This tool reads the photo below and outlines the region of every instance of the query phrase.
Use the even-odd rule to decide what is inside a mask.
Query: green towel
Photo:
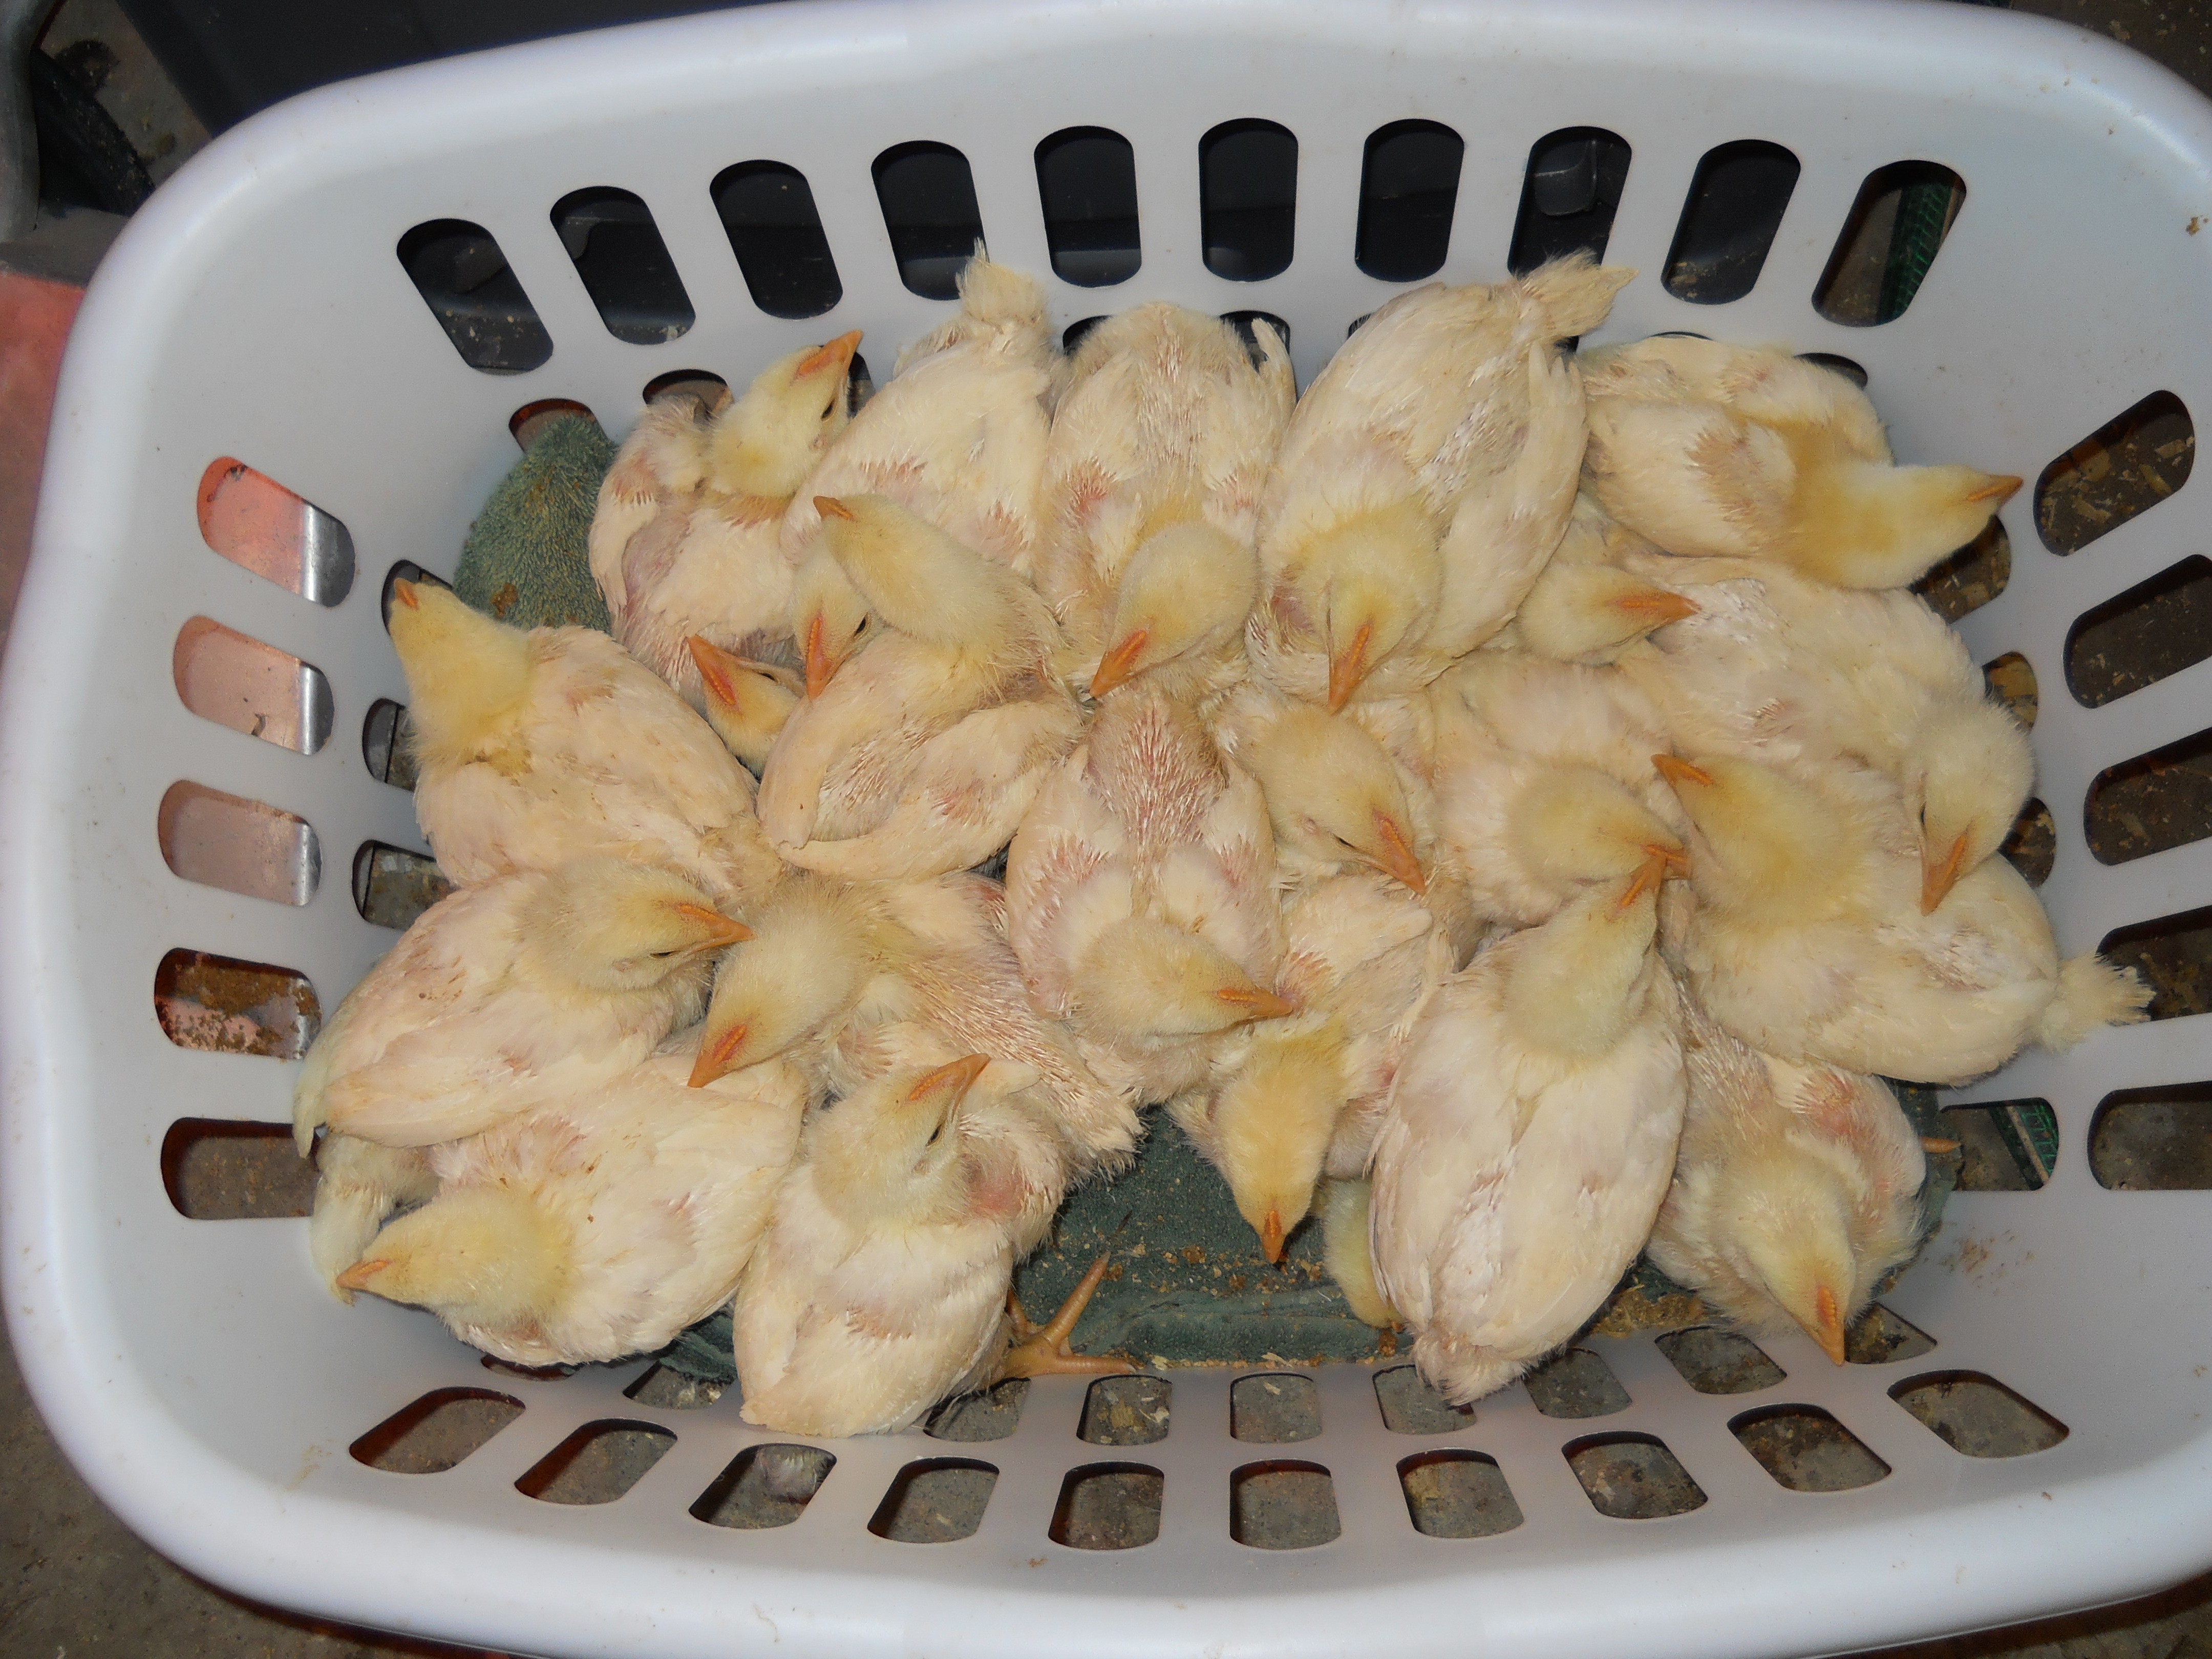
[[[499,484],[471,528],[455,572],[454,590],[469,605],[522,628],[570,624],[609,629],[610,616],[587,568],[587,541],[599,488],[617,452],[592,418],[563,414],[544,423],[523,458]]]

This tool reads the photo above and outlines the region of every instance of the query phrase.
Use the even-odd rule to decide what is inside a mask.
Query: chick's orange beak
[[[1990,482],[1979,489],[1969,493],[1964,499],[1972,501],[1991,501],[2001,506],[2022,487],[2024,480],[2015,475],[1991,476]]]
[[[1641,900],[1644,895],[1656,890],[1665,879],[1669,866],[1664,850],[1657,850],[1638,868],[1614,908],[1615,915],[1624,915]]]
[[[1686,850],[1680,847],[1660,842],[1644,843],[1640,849],[1650,857],[1662,861],[1670,878],[1676,876],[1686,878],[1692,872],[1690,859]]]
[[[955,1101],[963,1096],[990,1063],[988,1055],[972,1054],[927,1073],[913,1085],[907,1098],[911,1102],[918,1102],[933,1094],[946,1093]]]
[[[1811,1334],[1832,1362],[1840,1366],[1846,1363],[1845,1336],[1834,1293],[1824,1282],[1815,1288],[1816,1324]]]
[[[1642,627],[1655,629],[1660,626],[1698,614],[1698,607],[1686,597],[1665,590],[1655,589],[1620,598],[1611,601],[1615,608],[1626,612]]]
[[[1419,895],[1426,895],[1426,878],[1406,831],[1395,817],[1378,810],[1374,815],[1377,834],[1383,850],[1379,863],[1382,869]]]
[[[1130,678],[1149,638],[1149,629],[1139,629],[1130,633],[1103,655],[1091,681],[1090,690],[1093,699],[1100,698]]]
[[[736,688],[730,667],[732,659],[702,636],[693,635],[688,638],[687,646],[701,676],[702,685],[709,697],[724,707],[733,705],[736,700]]]
[[[404,579],[396,579],[392,586],[394,599],[411,610],[420,607],[415,583]]]
[[[711,948],[717,948],[748,940],[753,937],[751,930],[741,922],[706,907],[680,902],[674,907],[676,913],[702,929],[705,935],[702,944]]]
[[[1678,787],[1684,784],[1709,787],[1714,782],[1711,775],[1703,769],[1671,754],[1656,754],[1651,757],[1654,767],[1668,783]]]
[[[1297,1011],[1297,1005],[1262,989],[1231,987],[1218,990],[1215,994],[1218,1000],[1237,1010],[1244,1020],[1255,1020],[1285,1017]]]
[[[701,1088],[725,1075],[732,1069],[735,1058],[742,1048],[748,1034],[747,1024],[739,1023],[702,1042],[688,1081],[688,1087]]]
[[[1259,1231],[1265,1258],[1272,1264],[1279,1263],[1283,1256],[1285,1236],[1278,1208],[1271,1206]]]
[[[1372,639],[1372,623],[1361,623],[1346,647],[1331,657],[1327,707],[1333,712],[1339,712],[1365,678],[1369,668],[1367,655]]]
[[[842,501],[836,497],[818,495],[813,498],[813,503],[818,514],[824,518],[832,518],[856,523],[859,516]]]
[[[1964,872],[1962,867],[1966,848],[1967,836],[1963,832],[1956,837],[1940,858],[1932,856],[1932,849],[1923,845],[1923,882],[1921,901],[1923,914],[1934,914]]]
[[[339,1287],[350,1291],[356,1291],[372,1288],[371,1282],[375,1276],[391,1265],[387,1259],[368,1259],[357,1261],[338,1274],[335,1282]]]
[[[824,641],[824,618],[817,611],[807,621],[804,635],[804,660],[806,695],[810,700],[819,696],[835,676],[837,665],[830,657]]]
[[[800,362],[794,372],[794,379],[807,377],[827,369],[842,375],[845,373],[862,338],[862,332],[856,329],[824,343]]]

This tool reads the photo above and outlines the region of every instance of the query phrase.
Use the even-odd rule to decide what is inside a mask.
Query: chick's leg
[[[1105,1273],[1109,1258],[1101,1255],[1046,1325],[1033,1327],[1021,1309],[1018,1299],[1010,1293],[1009,1308],[1014,1322],[1016,1339],[999,1369],[1000,1379],[1060,1374],[1103,1375],[1127,1373],[1138,1368],[1122,1356],[1075,1354],[1066,1346],[1077,1323]]]

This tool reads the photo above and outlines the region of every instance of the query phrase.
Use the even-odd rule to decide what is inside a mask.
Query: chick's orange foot
[[[1033,1326],[1024,1313],[1017,1296],[1009,1292],[1009,1308],[1015,1327],[1015,1340],[1001,1364],[999,1380],[1051,1375],[1111,1375],[1133,1371],[1139,1368],[1124,1356],[1076,1354],[1067,1346],[1078,1322],[1104,1276],[1109,1258],[1102,1253],[1044,1327]]]

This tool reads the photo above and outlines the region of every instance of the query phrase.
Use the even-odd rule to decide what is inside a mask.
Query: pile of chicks
[[[976,256],[953,314],[848,416],[854,334],[778,360],[717,409],[679,395],[649,407],[605,479],[589,550],[613,629],[507,628],[429,584],[397,585],[390,629],[409,683],[421,826],[456,891],[426,913],[340,1006],[307,1060],[295,1115],[303,1152],[324,1129],[312,1253],[329,1286],[428,1307],[467,1342],[525,1365],[647,1352],[732,1301],[746,1419],[818,1437],[897,1429],[1000,1376],[1126,1368],[1067,1345],[1092,1275],[1050,1324],[1030,1326],[1009,1286],[1073,1185],[1127,1164],[1157,1103],[1221,1172],[1270,1259],[1317,1212],[1329,1267],[1361,1318],[1410,1328],[1422,1373],[1459,1403],[1501,1387],[1582,1328],[1640,1251],[1753,1332],[1803,1328],[1840,1363],[1846,1325],[1918,1242],[1924,1150],[1881,1076],[1951,1084],[2142,1013],[2143,988],[2093,955],[2061,963],[2038,897],[1997,852],[2031,786],[2028,744],[1951,632],[1905,586],[1978,533],[2020,482],[1955,466],[1899,467],[1856,386],[1789,353],[1673,337],[1568,355],[1634,273],[1572,257],[1499,284],[1410,290],[1368,317],[1300,398],[1278,335],[1155,302],[1100,323],[1064,356],[1036,283]]]

